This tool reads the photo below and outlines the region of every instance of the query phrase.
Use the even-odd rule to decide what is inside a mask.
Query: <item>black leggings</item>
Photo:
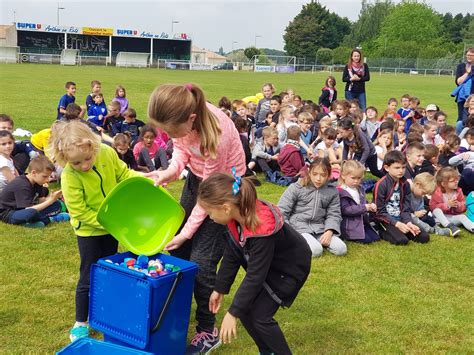
[[[217,266],[223,255],[225,244],[225,226],[214,223],[208,216],[206,218],[193,236],[192,240],[187,240],[180,248],[170,252],[170,254],[177,257],[195,262],[199,267],[198,273],[196,277],[194,289],[194,297],[197,305],[196,309],[197,331],[206,331],[212,333],[215,323],[215,315],[209,309],[209,297],[214,289],[217,271]],[[180,202],[185,210],[185,224],[189,216],[197,201],[197,194],[201,179],[189,171],[182,193]]]
[[[266,290],[262,288],[261,292],[259,294],[255,299],[249,312],[240,317],[241,322],[258,347],[260,354],[291,354],[291,351],[287,343],[283,333],[277,321],[273,318],[279,307],[279,306],[270,296]]]
[[[118,247],[118,241],[110,235],[105,235],[101,236],[93,236],[85,237],[77,236],[78,245],[80,257],[80,276],[76,290],[76,322],[86,322],[88,318],[89,304],[90,274],[91,266],[101,258],[116,254]]]

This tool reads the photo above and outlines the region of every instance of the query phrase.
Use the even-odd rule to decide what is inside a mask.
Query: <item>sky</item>
[[[60,25],[68,25],[80,27],[99,27],[133,29],[158,33],[165,32],[171,34],[172,20],[174,33],[190,33],[194,45],[216,51],[222,46],[225,52],[254,45],[260,48],[284,49],[283,33],[290,21],[301,11],[302,5],[310,1],[290,0],[257,0],[253,1],[217,0],[147,0],[131,0],[127,1],[119,0],[84,0],[80,1],[74,0],[50,1],[46,0],[0,0],[0,24],[6,24],[15,22],[24,22],[57,25],[58,3],[63,9],[59,10]],[[352,21],[357,20],[361,5],[361,0],[320,0],[319,2],[331,11],[348,18]],[[474,0],[434,0],[425,2],[440,13],[474,13]]]

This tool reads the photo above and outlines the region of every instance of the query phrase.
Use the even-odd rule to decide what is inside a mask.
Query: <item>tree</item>
[[[249,47],[244,50],[244,52],[245,56],[250,60],[256,55],[260,55],[261,53],[261,51],[255,47]]]
[[[442,30],[446,40],[450,41],[457,44],[463,42],[463,33],[468,29],[470,22],[473,17],[469,13],[464,16],[460,13],[453,17],[452,13],[447,13],[440,16],[443,26]]]
[[[316,53],[316,55],[317,63],[324,64],[328,64],[332,63],[333,57],[333,50],[332,50],[328,48],[319,48]]]
[[[230,52],[226,54],[227,59],[234,62],[245,62],[249,59],[245,56],[243,49],[239,49]]]
[[[350,23],[347,18],[343,18],[329,11],[317,2],[312,1],[302,7],[301,11],[286,28],[283,36],[285,44],[284,48],[288,55],[300,57],[314,57],[318,49],[323,47],[330,48],[335,48],[340,45],[345,35],[349,33],[350,29]]]
[[[341,46],[336,48],[333,51],[333,62],[336,64],[346,64],[348,61],[350,54],[352,50],[350,47]]]
[[[473,15],[470,19],[469,25],[467,26],[465,30],[462,31],[463,42],[469,46],[474,46],[474,17]]]
[[[397,5],[393,9],[385,18],[382,24],[380,34],[378,41],[380,46],[386,39],[388,42],[405,41],[414,41],[422,45],[429,43],[440,37],[442,25],[440,17],[437,14],[428,4],[407,0]]]
[[[351,47],[355,47],[365,42],[371,41],[375,39],[379,33],[381,25],[388,13],[392,10],[394,6],[391,0],[376,0],[375,3],[368,3],[367,0],[362,0],[361,10],[357,21],[352,26],[352,30],[344,39],[345,44]]]

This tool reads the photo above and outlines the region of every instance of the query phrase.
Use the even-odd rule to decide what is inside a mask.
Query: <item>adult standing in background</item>
[[[467,118],[467,114],[464,108],[467,96],[474,93],[474,86],[472,82],[474,80],[472,68],[474,63],[474,47],[471,47],[466,50],[466,62],[461,63],[457,65],[456,71],[455,82],[458,87],[466,83],[469,77],[471,78],[471,84],[470,93],[464,98],[459,97],[460,92],[458,92],[456,99],[458,110],[458,116],[456,124],[456,132],[459,134],[462,130],[464,126],[464,122],[463,121]]]
[[[345,97],[347,100],[358,99],[360,108],[363,112],[366,108],[366,99],[365,82],[370,80],[370,75],[368,66],[364,63],[362,54],[359,49],[353,49],[350,56],[348,63],[344,68],[342,79],[346,84],[345,89]]]

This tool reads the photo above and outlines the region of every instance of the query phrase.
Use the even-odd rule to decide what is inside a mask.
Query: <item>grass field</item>
[[[336,257],[327,254],[313,261],[311,275],[291,309],[278,311],[277,318],[295,354],[337,353],[471,353],[474,348],[474,321],[472,301],[474,296],[473,268],[474,240],[472,235],[464,233],[457,239],[433,236],[428,245],[411,244],[400,248],[381,242],[369,246],[350,244],[347,257]],[[70,226],[66,223],[50,226],[43,230],[32,230],[0,223],[0,248],[2,255],[0,268],[0,353],[53,353],[68,343],[68,331],[74,320],[74,295],[79,263],[76,240]],[[120,83],[126,87],[131,106],[137,110],[139,118],[144,119],[149,95],[156,84],[172,82],[180,83],[193,82],[203,87],[209,100],[216,102],[223,94],[232,99],[255,94],[264,82],[273,82],[279,90],[291,87],[304,98],[317,99],[327,74],[263,74],[232,72],[202,72],[126,69],[111,67],[67,67],[43,65],[0,65],[0,112],[10,114],[15,120],[16,126],[33,131],[46,127],[55,121],[57,104],[66,80],[78,83],[77,102],[83,105],[92,79],[101,80],[106,100],[110,101],[116,85]],[[450,77],[437,77],[374,75],[367,86],[368,103],[383,110],[389,97],[410,93],[419,97],[423,106],[433,101],[449,114],[449,121],[454,122],[455,104],[449,96],[454,80]],[[217,353],[254,354],[258,352],[243,328],[239,326],[238,340],[221,348]],[[284,188],[264,183],[257,189],[261,198],[274,202],[278,200]],[[182,181],[169,186],[174,196],[179,197]],[[337,85],[342,96],[343,85]],[[191,316],[191,328],[195,324]]]

